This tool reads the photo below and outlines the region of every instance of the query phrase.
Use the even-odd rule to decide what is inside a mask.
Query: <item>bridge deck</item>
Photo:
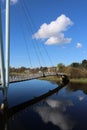
[[[37,79],[43,77],[43,73],[38,74],[40,73],[38,73],[36,74],[24,75],[20,76],[22,75],[18,76],[11,76],[10,79],[10,83],[19,82],[28,80]],[[44,73],[44,76],[47,76],[45,77],[50,76],[57,76],[55,75],[59,76],[68,75],[64,73],[56,73],[52,72],[50,73]],[[0,86],[1,84],[1,78],[0,80]]]

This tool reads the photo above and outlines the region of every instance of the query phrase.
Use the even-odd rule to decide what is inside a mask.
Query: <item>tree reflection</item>
[[[87,84],[75,83],[70,83],[68,84],[66,89],[69,91],[73,91],[82,90],[86,95],[87,93]]]

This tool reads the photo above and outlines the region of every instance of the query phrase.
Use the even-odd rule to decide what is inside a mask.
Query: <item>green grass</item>
[[[45,80],[56,82],[59,82],[60,80],[61,79],[57,76],[46,76],[48,77],[43,77],[38,79]]]
[[[87,83],[87,78],[81,78],[77,79],[70,79],[70,82],[79,83]]]
[[[59,82],[61,80],[60,77],[56,76],[50,76],[46,77],[43,77],[38,79],[51,81],[55,82]],[[70,79],[70,82],[77,83],[85,83],[86,85],[87,81],[87,78],[80,78],[76,79],[72,78],[74,79]]]

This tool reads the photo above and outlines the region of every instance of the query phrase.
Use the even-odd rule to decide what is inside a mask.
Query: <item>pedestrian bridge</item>
[[[50,72],[47,72],[43,73],[38,73],[26,75],[10,76],[10,83],[17,82],[25,81],[28,80],[37,79],[43,77],[52,76],[56,76],[60,77],[65,75],[68,76],[66,73],[60,73]],[[0,85],[1,83],[1,78],[0,80]]]

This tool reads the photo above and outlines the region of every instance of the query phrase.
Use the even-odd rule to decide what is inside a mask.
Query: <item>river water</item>
[[[46,130],[87,130],[87,84],[80,84],[70,83],[65,86],[61,88],[56,92],[49,96],[35,103],[35,101],[33,104],[26,107],[18,112],[14,112],[16,113],[11,115],[8,117],[6,114],[6,110],[4,113],[1,109],[0,112],[0,130]],[[9,109],[17,105],[32,99],[41,95],[48,92],[50,90],[52,90],[59,86],[58,85],[58,84],[47,81],[39,80],[31,80],[22,82],[16,83],[14,83],[10,84],[9,88],[7,91],[7,99],[6,101],[7,105],[7,109]],[[1,90],[0,92],[0,104],[2,104],[3,100],[3,95]]]

